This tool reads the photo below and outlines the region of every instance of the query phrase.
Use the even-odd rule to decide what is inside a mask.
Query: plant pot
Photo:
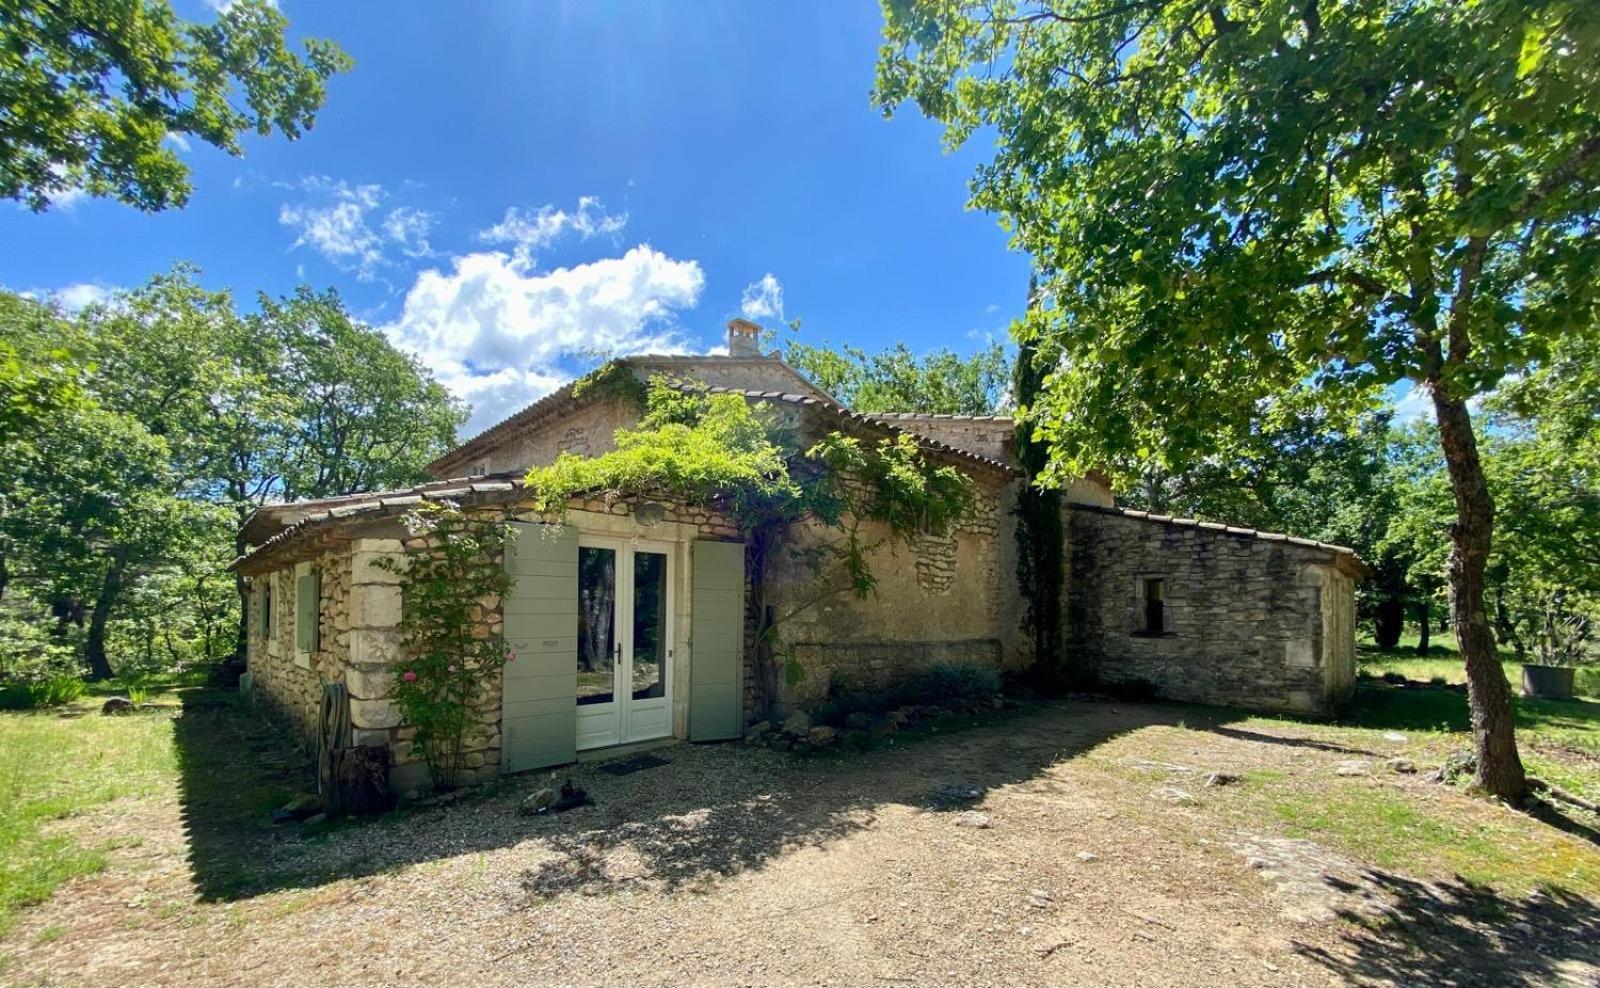
[[[1568,666],[1556,666],[1532,664],[1525,664],[1522,668],[1522,691],[1525,696],[1542,698],[1569,699],[1574,696],[1574,680],[1575,668]]]

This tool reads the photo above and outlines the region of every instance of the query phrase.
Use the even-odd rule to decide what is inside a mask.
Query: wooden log
[[[388,789],[390,753],[386,745],[333,748],[328,753],[327,790],[324,794],[326,813],[371,814],[384,812],[391,808],[394,801]]]

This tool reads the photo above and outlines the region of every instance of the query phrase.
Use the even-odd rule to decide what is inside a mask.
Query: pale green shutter
[[[702,741],[736,738],[742,735],[743,707],[742,688],[745,569],[743,544],[701,540],[694,542],[692,569],[689,727],[691,740]]]
[[[317,644],[320,588],[318,572],[314,570],[298,577],[297,582],[296,619],[296,646],[299,651],[308,653],[316,650]]]
[[[502,771],[515,772],[571,762],[576,758],[576,712],[578,611],[577,532],[570,526],[512,523],[513,536],[504,556],[512,584],[504,603],[504,636],[515,657],[504,669],[502,708]]]

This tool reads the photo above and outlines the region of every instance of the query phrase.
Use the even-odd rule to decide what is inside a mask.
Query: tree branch
[[[1512,211],[1511,222],[1519,222],[1527,217],[1552,195],[1566,185],[1578,178],[1586,165],[1600,159],[1600,133],[1583,142],[1570,156],[1534,187]]]

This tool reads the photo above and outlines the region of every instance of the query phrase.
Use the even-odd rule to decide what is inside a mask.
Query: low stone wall
[[[1349,551],[1246,530],[1081,505],[1067,507],[1069,574],[1067,646],[1072,657],[1085,659],[1097,678],[1107,684],[1146,682],[1167,698],[1231,706],[1326,714],[1348,697],[1354,690],[1354,581],[1363,568]],[[1160,580],[1164,630],[1148,632],[1144,593],[1151,580]]]

